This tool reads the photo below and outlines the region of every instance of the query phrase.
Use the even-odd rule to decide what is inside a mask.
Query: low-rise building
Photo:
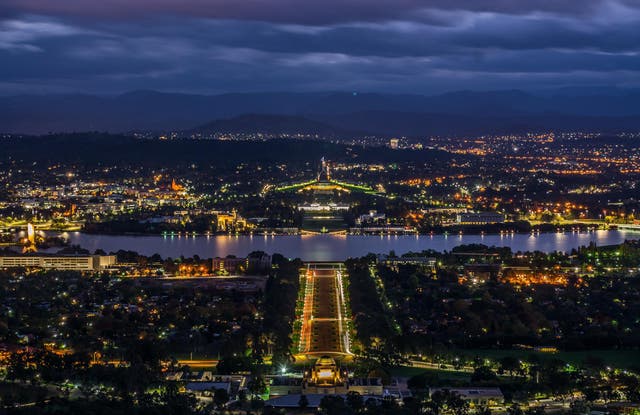
[[[382,378],[348,378],[348,391],[353,391],[358,393],[361,395],[365,395],[382,396],[384,391],[383,389]]]
[[[248,258],[226,257],[224,258],[212,258],[212,268],[213,272],[233,274],[246,271],[248,267]]]
[[[243,273],[248,271],[261,273],[270,269],[272,260],[271,256],[261,251],[250,253],[247,257],[236,258],[238,257],[212,258],[212,268],[213,272],[225,274],[230,274]]]
[[[190,382],[185,385],[185,390],[193,393],[198,397],[212,397],[217,389],[221,389],[225,390],[229,394],[231,390],[231,383],[227,382]]]
[[[217,231],[222,232],[240,231],[241,232],[251,227],[247,220],[240,216],[234,208],[231,212],[221,212],[215,211],[214,213],[216,217]]]
[[[116,256],[110,255],[105,256],[101,255],[17,255],[15,256],[0,256],[0,268],[11,268],[22,267],[29,268],[36,267],[46,269],[66,270],[87,271],[94,271],[106,269],[116,264]]]
[[[346,204],[328,203],[324,204],[316,203],[306,203],[298,206],[298,210],[306,212],[327,212],[342,211],[346,211],[350,209],[350,205]]]
[[[302,393],[303,383],[303,378],[300,376],[275,376],[269,379],[269,393],[271,397]]]
[[[493,212],[479,212],[477,213],[461,213],[457,214],[456,218],[456,222],[459,224],[480,225],[484,224],[505,223],[505,215]]]
[[[416,265],[425,267],[435,269],[437,264],[437,261],[435,257],[415,256],[409,256],[409,255],[398,257],[391,257],[387,255],[382,254],[378,256],[378,262],[387,265],[391,267],[396,267],[399,265]]]
[[[356,220],[356,225],[371,224],[384,224],[386,221],[386,214],[380,213],[374,210],[370,210],[368,214],[364,214],[359,216]]]

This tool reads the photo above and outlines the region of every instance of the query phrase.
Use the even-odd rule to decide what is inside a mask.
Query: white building
[[[17,255],[15,256],[0,256],[0,268],[31,267],[37,267],[47,269],[85,271],[90,271],[103,270],[116,264],[116,256],[87,255],[83,256],[75,255],[53,255],[49,256],[43,255]]]
[[[376,210],[371,210],[368,214],[364,214],[359,216],[356,220],[356,224],[359,225],[373,223],[384,223],[386,220],[386,214],[382,213],[378,213]]]
[[[349,210],[350,206],[346,204],[329,203],[327,204],[311,203],[309,204],[303,204],[298,206],[298,209],[305,212],[322,212],[341,211],[345,211]]]
[[[461,213],[457,214],[456,221],[459,224],[473,224],[475,225],[482,224],[505,223],[505,215],[493,212],[480,212],[478,213]]]

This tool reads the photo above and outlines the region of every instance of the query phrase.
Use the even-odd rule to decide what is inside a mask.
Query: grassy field
[[[446,370],[430,369],[421,368],[404,366],[392,369],[391,375],[395,377],[410,377],[418,375],[427,373],[437,375],[438,379],[445,380],[466,381],[470,380],[470,373],[450,371]]]
[[[0,382],[0,397],[4,403],[11,403],[22,404],[40,401],[53,395],[45,387],[6,382]]]
[[[554,359],[559,359],[568,363],[575,364],[580,364],[588,357],[596,357],[602,360],[605,364],[615,368],[626,369],[640,368],[640,350],[603,350],[581,351],[563,351],[555,353],[550,353],[538,352],[530,350],[505,350],[483,349],[474,349],[472,350],[461,350],[461,353],[471,358],[477,356],[494,360],[507,356],[512,356],[521,359],[525,359],[532,355],[538,356],[541,360]]]

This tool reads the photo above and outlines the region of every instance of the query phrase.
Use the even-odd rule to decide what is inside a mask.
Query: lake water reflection
[[[392,250],[398,255],[411,251],[419,251],[429,249],[440,251],[450,250],[461,244],[481,243],[490,246],[509,246],[514,251],[530,251],[537,250],[545,252],[566,251],[594,242],[598,245],[618,244],[627,239],[638,239],[640,234],[626,231],[593,231],[537,234],[477,235],[363,236],[312,235],[308,236],[252,236],[246,235],[230,236],[225,235],[188,237],[182,236],[118,236],[69,233],[70,242],[92,251],[102,249],[108,253],[119,249],[136,251],[145,255],[159,254],[163,257],[173,257],[198,255],[202,258],[229,255],[244,256],[252,251],[261,250],[270,253],[279,253],[292,258],[298,257],[310,261],[337,261],[352,257],[357,257],[372,253],[387,253]]]

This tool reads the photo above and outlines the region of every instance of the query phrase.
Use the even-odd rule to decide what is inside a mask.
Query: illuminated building
[[[172,179],[171,188],[174,192],[182,192],[185,190],[184,187],[176,182],[175,179]]]
[[[30,222],[27,226],[27,238],[29,243],[33,245],[35,245],[35,232],[34,227]]]
[[[77,212],[77,205],[74,203],[72,203],[69,207],[69,209],[64,212],[63,215],[63,216],[68,217],[73,217]]]
[[[23,249],[23,253],[35,252],[37,251],[35,230],[33,224],[29,223],[27,226],[27,242]]]
[[[247,228],[247,223],[245,219],[238,215],[235,209],[231,213],[225,212],[216,212],[217,224],[217,230],[220,231],[233,231],[231,230],[241,231]]]
[[[329,182],[331,181],[330,172],[330,166],[328,162],[326,161],[324,157],[322,157],[321,160],[321,167],[318,173],[317,177],[317,181],[325,181]],[[323,173],[325,175],[324,180],[322,177]]]
[[[374,210],[370,210],[368,214],[364,214],[359,216],[356,220],[356,224],[358,225],[372,223],[386,223],[386,214],[380,213]]]
[[[343,386],[347,378],[347,373],[340,371],[335,360],[328,356],[321,356],[315,363],[313,367],[310,371],[305,373],[305,379],[307,387],[316,388],[325,392],[326,393],[336,393],[335,389],[327,389]]]
[[[309,203],[305,204],[298,205],[299,210],[307,212],[323,212],[342,211],[346,211],[350,209],[349,205],[345,204],[329,203],[325,204],[313,203]]]
[[[377,194],[373,189],[367,186],[339,181],[331,177],[331,163],[323,158],[321,160],[318,172],[314,180],[277,187],[270,188],[267,190],[273,190],[282,192],[295,191],[301,192],[310,191],[317,195],[333,195],[335,191],[348,193],[353,191],[373,194]]]
[[[492,212],[481,212],[479,213],[461,213],[457,215],[456,220],[457,224],[468,224],[477,225],[481,224],[504,223],[505,221],[505,216],[501,214]]]
[[[419,266],[432,271],[435,272],[437,265],[437,261],[435,257],[413,256],[391,257],[382,254],[377,256],[377,261],[397,270],[399,265],[412,265]]]
[[[0,268],[13,268],[20,267],[29,268],[34,267],[46,269],[83,271],[90,271],[103,270],[116,264],[116,256],[111,256],[89,255],[84,256],[68,255],[70,256],[54,255],[17,255],[15,256],[0,256]]]
[[[314,194],[327,194],[325,195],[333,194],[334,191],[343,192],[350,192],[347,188],[335,183],[324,181],[318,181],[320,182],[315,182],[306,186],[301,189],[304,191],[313,191]]]
[[[224,258],[212,258],[212,270],[215,272],[219,272],[225,274],[229,273],[231,274],[239,272],[243,272],[248,270],[253,271],[261,271],[268,270],[271,266],[271,256],[263,252],[254,252],[245,258],[228,257]]]
[[[219,272],[225,274],[233,274],[239,272],[244,272],[248,267],[248,259],[246,258],[226,257],[228,258],[212,258],[212,268],[214,272]]]
[[[349,377],[348,371],[340,368],[335,360],[328,356],[323,356],[318,359],[310,370],[305,371],[301,388],[290,385],[288,389],[293,393],[316,394],[339,394],[343,395],[351,391],[366,395],[381,396],[383,393],[382,379],[376,377],[368,378]]]

